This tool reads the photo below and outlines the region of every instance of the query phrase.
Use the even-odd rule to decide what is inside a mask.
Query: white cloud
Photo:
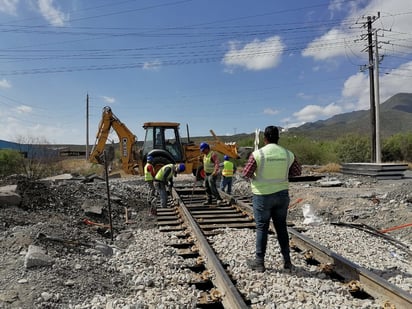
[[[397,68],[393,69],[386,74],[380,77],[379,82],[380,102],[382,103],[389,98],[394,95],[401,92],[411,92],[412,78],[409,72],[412,72],[412,61],[401,65]],[[351,76],[345,81],[342,93],[344,99],[350,99],[355,101],[355,109],[370,109],[370,103],[369,76],[364,73],[358,73]]]
[[[256,39],[249,43],[243,46],[238,42],[233,41],[229,42],[230,49],[225,55],[222,61],[224,64],[230,68],[240,67],[249,70],[255,70],[255,71],[267,69],[275,67],[279,64],[285,46],[282,42],[280,36],[275,36],[262,41]]]
[[[25,105],[21,105],[16,108],[16,109],[18,113],[31,113],[32,111],[32,107]]]
[[[381,102],[389,98],[395,94],[400,92],[404,92],[408,93],[412,92],[411,86],[412,84],[412,74],[411,76],[412,68],[412,61],[405,63],[398,67],[387,72],[384,76],[380,78],[380,94]]]
[[[332,0],[329,5],[328,8],[333,14],[334,11],[338,11],[342,10],[343,4],[342,0]]]
[[[59,27],[60,26],[64,26],[65,22],[69,19],[67,13],[66,15],[57,8],[56,9],[53,5],[53,1],[55,0],[38,0],[38,5],[40,12],[43,16],[51,25]]]
[[[352,106],[355,110],[365,109],[369,109],[370,105],[369,75],[364,73],[359,72],[354,75],[350,76],[344,83],[342,91],[343,100],[346,101],[350,100],[350,101],[354,102]]]
[[[0,130],[1,134],[0,139],[4,140],[17,142],[26,141],[43,141],[49,143],[56,143],[56,141],[61,141],[63,136],[69,136],[69,141],[72,137],[74,143],[79,140],[81,140],[81,135],[78,133],[84,133],[78,128],[72,128],[71,131],[58,126],[40,124],[31,120],[26,121],[24,116],[21,114],[14,113],[16,116],[4,116],[3,121],[0,122]],[[26,106],[22,106],[18,108],[20,112],[24,112],[26,113],[32,110]]]
[[[112,104],[116,102],[115,98],[106,96],[102,96],[102,98],[105,103]]]
[[[294,125],[300,125],[304,122],[312,122],[321,119],[326,119],[338,114],[354,110],[365,110],[370,109],[370,101],[369,78],[368,74],[360,72],[349,77],[344,83],[342,91],[342,99],[337,103],[332,103],[324,107],[319,105],[307,105],[299,111],[293,114],[296,120]],[[380,97],[380,103],[384,102],[392,96],[401,92],[411,93],[410,85],[412,85],[412,76],[408,73],[412,71],[412,61],[400,66],[392,70],[380,78],[379,83]]]
[[[313,95],[309,95],[302,92],[298,92],[300,93],[297,93],[297,97],[305,100],[309,100],[313,98]]]
[[[317,60],[324,60],[326,59],[345,55],[347,52],[347,47],[349,44],[352,51],[360,51],[362,48],[362,42],[355,43],[354,40],[356,38],[354,34],[346,32],[342,30],[338,29],[332,29],[321,37],[316,39],[310,43],[308,45],[302,52],[302,55],[306,57],[312,57]]]
[[[143,64],[143,68],[144,70],[159,71],[161,67],[161,62],[158,60],[153,61],[146,62]]]
[[[321,119],[326,119],[338,114],[353,110],[366,110],[370,108],[369,76],[364,73],[358,73],[349,77],[345,82],[342,91],[342,98],[340,102],[336,103],[332,103],[326,106],[314,105],[307,105],[299,111],[293,114],[296,120],[295,123],[298,124],[302,122],[312,122]],[[411,92],[410,85],[412,85],[412,76],[410,76],[408,72],[412,71],[412,61],[411,61],[391,71],[387,74],[380,78],[380,103],[382,103],[394,95],[401,92]]]
[[[354,75],[350,76],[344,83],[344,87],[342,91],[342,95],[345,97],[352,97],[359,96],[361,92],[369,91],[369,90],[368,86],[365,90],[365,87],[370,78],[364,73],[359,72]]]
[[[334,115],[338,114],[342,112],[342,108],[336,104],[332,103],[328,105],[324,107],[323,107],[319,105],[308,105],[299,111],[293,114],[297,119],[298,121],[303,122],[311,122],[315,120],[328,118]]]
[[[16,15],[17,7],[19,0],[0,0],[0,12],[3,12],[12,15]]]
[[[275,110],[271,108],[266,108],[263,113],[266,114],[271,115],[275,115],[279,113],[279,111],[277,110]]]
[[[348,52],[349,47],[351,54],[365,54],[363,50],[367,42],[360,40],[362,34],[366,33],[365,29],[360,27],[360,24],[366,22],[366,18],[361,19],[362,16],[377,16],[378,12],[382,12],[380,18],[373,23],[377,27],[383,29],[391,29],[396,35],[396,40],[401,41],[408,40],[408,36],[410,32],[410,14],[403,14],[410,11],[410,1],[400,0],[373,0],[365,7],[361,7],[365,3],[361,1],[348,3],[348,16],[342,21],[341,25],[328,30],[326,33],[310,42],[306,48],[302,51],[302,55],[308,57],[312,57],[316,60],[324,60],[340,56],[345,56]],[[342,6],[337,6],[338,2],[332,1],[330,7],[331,13],[338,10],[342,11]],[[391,46],[391,52],[404,52],[407,47],[397,46],[395,47]],[[355,20],[359,20],[358,27],[356,27]],[[351,25],[354,27],[347,27]]]
[[[9,81],[5,79],[1,79],[3,80],[0,80],[0,88],[5,88],[3,89],[10,88],[11,88],[11,85]]]
[[[385,36],[381,41],[388,41],[392,44],[381,44],[380,55],[399,55],[404,56],[411,53],[403,42],[409,42],[410,30],[410,14],[404,14],[410,11],[410,1],[398,0],[387,1],[383,0],[353,1],[347,3],[340,1],[332,0],[329,7],[331,14],[347,11],[347,15],[340,25],[330,29],[307,45],[306,49],[302,51],[302,55],[319,61],[327,60],[328,67],[332,60],[342,56],[346,57],[350,47],[350,54],[366,58],[368,54],[364,52],[366,40],[354,44],[354,39],[360,39],[362,34],[366,33],[365,29],[359,26],[367,21],[366,16],[377,16],[380,11],[380,17],[374,21],[373,26],[380,29],[391,29],[391,32],[385,31]],[[355,74],[347,78],[343,85],[340,98],[325,107],[317,104],[306,106],[294,115],[296,119],[295,123],[313,121],[332,116],[336,114],[356,110],[370,109],[370,84],[368,71],[363,71]],[[402,64],[391,70],[386,69],[385,74],[381,71],[379,83],[380,89],[380,102],[382,103],[395,94],[401,92],[411,92],[410,85],[412,85],[412,61]],[[358,19],[357,28],[355,23]],[[382,65],[385,65],[385,58]]]

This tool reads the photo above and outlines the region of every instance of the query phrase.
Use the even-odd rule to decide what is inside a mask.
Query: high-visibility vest
[[[289,169],[294,160],[294,154],[286,149],[276,144],[271,143],[253,152],[253,155],[257,164],[257,168],[254,177],[251,182],[251,187],[253,194],[260,195],[272,194],[280,191],[288,189],[289,185],[288,179]]]
[[[144,180],[147,181],[152,181],[153,179],[152,173],[149,170],[148,172],[148,167],[151,166],[152,166],[153,169],[153,165],[149,163],[147,163],[144,167]]]
[[[209,153],[203,157],[203,166],[205,173],[213,173],[213,172],[215,168],[214,162],[212,160],[212,156],[213,152],[211,151],[209,151]]]
[[[166,181],[172,179],[173,175],[173,172],[174,164],[170,163],[171,164],[164,165],[157,173],[155,177],[155,180],[162,181]],[[166,168],[170,168],[171,169],[171,173],[168,175],[167,179],[163,179],[164,177],[165,170]]]
[[[223,164],[222,176],[229,177],[233,177],[234,171],[234,165],[231,161],[227,160],[226,159]]]

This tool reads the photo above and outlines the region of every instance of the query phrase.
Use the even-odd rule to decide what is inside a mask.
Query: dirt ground
[[[126,248],[131,240],[129,232],[133,229],[146,229],[155,228],[155,218],[149,212],[145,203],[146,193],[143,187],[145,182],[140,178],[123,178],[110,181],[109,192],[104,181],[86,181],[82,178],[57,183],[51,182],[35,182],[19,177],[11,177],[0,180],[0,185],[18,184],[18,193],[23,197],[20,207],[0,205],[0,308],[65,308],[89,301],[97,294],[127,295],[130,291],[127,278],[120,274],[109,269],[106,263],[113,251]],[[349,222],[364,223],[382,229],[412,222],[412,173],[408,171],[404,179],[379,181],[371,177],[362,177],[338,174],[323,175],[322,182],[311,181],[291,183],[291,206],[289,220],[299,222],[303,220],[302,205],[309,204],[323,222]],[[28,268],[27,257],[30,245],[41,247],[52,262]],[[412,242],[411,231],[412,227],[394,230],[390,235],[410,244]],[[109,210],[112,218],[113,236],[109,232]],[[99,205],[98,209],[86,208],[87,205]],[[97,222],[106,226],[91,224]],[[108,201],[108,191],[110,195],[110,205]]]

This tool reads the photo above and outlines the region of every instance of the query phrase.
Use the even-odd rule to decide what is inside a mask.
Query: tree
[[[23,137],[21,136],[17,138],[18,143],[20,146],[20,153],[25,154],[21,157],[20,162],[21,168],[26,175],[30,178],[38,178],[48,176],[51,174],[55,167],[55,164],[58,160],[58,151],[52,148],[50,144],[44,139],[32,137]]]

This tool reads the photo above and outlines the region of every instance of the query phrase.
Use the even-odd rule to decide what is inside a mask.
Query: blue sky
[[[89,141],[93,145],[103,106],[111,106],[114,113],[140,140],[144,139],[142,125],[148,121],[179,121],[184,135],[188,124],[191,136],[207,136],[212,128],[218,136],[238,133],[251,133],[268,125],[292,127],[351,111],[369,108],[369,71],[362,69],[368,62],[366,31],[366,16],[378,17],[372,24],[378,35],[379,55],[384,56],[379,66],[380,102],[399,92],[412,92],[412,7],[409,0],[315,0],[311,1],[177,0],[0,0],[0,139],[11,141],[40,140],[55,144],[86,144],[86,95],[89,94]],[[114,131],[109,138],[118,141]]]

